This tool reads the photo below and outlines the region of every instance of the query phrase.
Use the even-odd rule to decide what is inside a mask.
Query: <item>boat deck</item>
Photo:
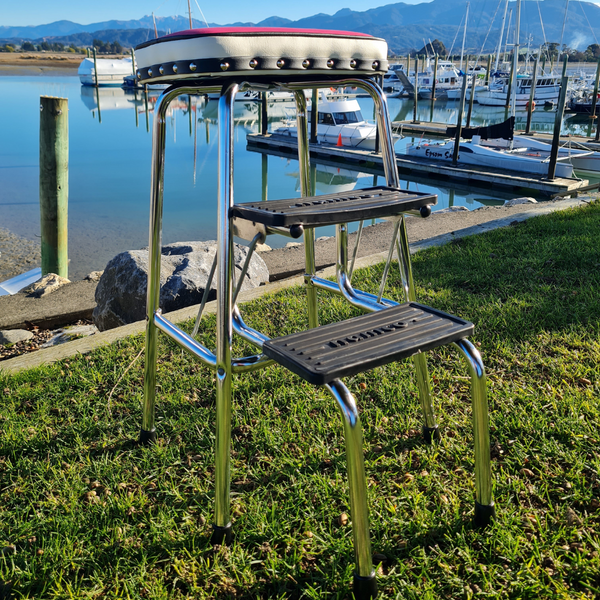
[[[392,124],[393,131],[397,134],[407,135],[430,136],[447,138],[446,129],[454,126],[453,124],[429,122],[395,121]],[[600,142],[596,142],[586,137],[578,136],[560,136],[560,144],[565,145],[571,142],[578,147],[593,151],[600,151]],[[551,144],[553,138],[552,134],[531,131],[528,136]],[[519,131],[515,130],[515,135],[525,135],[525,131]]]
[[[557,178],[551,181],[540,176],[468,165],[452,166],[451,162],[443,163],[402,155],[396,155],[396,162],[400,174],[422,175],[444,182],[456,182],[486,188],[495,188],[499,187],[519,193],[530,190],[543,195],[552,196],[573,191],[589,184],[588,180]],[[359,170],[364,167],[369,169],[376,168],[383,170],[382,156],[370,151],[353,149],[321,144],[310,144],[310,155],[331,162],[346,164]],[[297,155],[297,145],[295,140],[273,134],[247,134],[248,150],[280,155],[291,156]]]

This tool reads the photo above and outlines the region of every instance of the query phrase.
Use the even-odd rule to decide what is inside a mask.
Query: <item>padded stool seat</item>
[[[198,78],[233,77],[238,76],[244,79],[267,78],[271,81],[275,80],[304,79],[308,76],[314,80],[324,76],[344,77],[383,74],[388,70],[387,47],[385,40],[354,32],[283,28],[253,28],[230,27],[197,29],[179,32],[146,42],[136,47],[137,78],[140,83],[168,83]]]

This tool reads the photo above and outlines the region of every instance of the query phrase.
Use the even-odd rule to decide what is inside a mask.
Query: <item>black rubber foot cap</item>
[[[430,216],[432,211],[430,205],[427,205],[423,206],[419,209],[421,217],[425,218]]]
[[[426,443],[430,445],[435,441],[436,442],[440,440],[440,434],[438,426],[432,427],[422,426],[422,432],[423,438]]]
[[[376,598],[378,591],[376,578],[374,573],[371,577],[361,577],[355,574],[353,582],[353,593],[355,600],[370,600]]]
[[[495,506],[493,502],[489,505],[483,505],[475,501],[474,526],[478,528],[483,528],[488,526],[492,521],[495,517]]]
[[[211,543],[214,545],[224,545],[229,546],[231,543],[233,538],[232,525],[230,522],[228,525],[224,527],[213,525],[213,533],[211,537]]]
[[[147,445],[153,443],[156,439],[157,435],[155,430],[149,431],[142,429],[140,429],[139,443],[143,445]]]

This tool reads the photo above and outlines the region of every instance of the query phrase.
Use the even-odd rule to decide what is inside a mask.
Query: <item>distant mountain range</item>
[[[422,47],[429,41],[437,38],[443,42],[449,51],[460,52],[466,7],[466,0],[435,0],[419,4],[394,3],[362,12],[343,9],[333,15],[319,14],[295,21],[274,16],[257,23],[229,23],[238,26],[264,26],[345,30],[365,32],[386,39],[392,52],[398,54]],[[68,21],[59,21],[45,25],[22,27],[0,26],[0,43],[31,41],[39,43],[43,41],[89,46],[94,38],[104,41],[118,41],[125,47],[131,47],[154,37],[154,25],[152,16],[146,16],[139,20],[121,21],[116,20],[82,25]],[[521,11],[521,46],[526,45],[528,39],[534,48],[545,41],[560,43],[565,7],[565,0],[542,0],[541,2],[523,1]],[[504,7],[504,0],[471,0],[467,27],[467,52],[492,52],[498,42]],[[571,48],[583,50],[600,38],[600,6],[589,2],[574,2],[570,4],[562,42]],[[189,18],[181,16],[155,18],[159,34],[189,29]],[[509,2],[514,27],[516,2]],[[206,24],[193,19],[193,27],[202,28]]]

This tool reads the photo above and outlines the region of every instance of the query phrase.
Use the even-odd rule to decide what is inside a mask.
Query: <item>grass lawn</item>
[[[144,345],[139,336],[57,364],[0,378],[0,598],[347,598],[354,565],[341,419],[329,395],[277,366],[234,378],[232,500],[236,540],[230,548],[209,545],[213,502],[214,376],[162,335],[157,409],[159,440],[153,447],[137,447],[143,382],[143,356],[118,380]],[[471,320],[488,373],[496,522],[483,532],[472,529],[474,486],[469,378],[459,352],[450,348],[427,355],[442,435],[441,443],[427,447],[420,438],[421,416],[410,360],[346,380],[356,397],[363,419],[373,548],[378,565],[380,598],[600,598],[600,401],[600,202],[587,207],[554,214],[416,254],[413,263],[419,301]],[[303,293],[296,287],[243,306],[247,322],[273,336],[304,328]],[[338,299],[321,298],[321,322],[340,320],[353,312]],[[355,273],[356,287],[375,291],[382,268],[372,268]],[[212,316],[199,335],[208,347],[214,346]],[[386,295],[400,298],[396,268]],[[237,355],[249,351],[242,343],[236,346]]]

